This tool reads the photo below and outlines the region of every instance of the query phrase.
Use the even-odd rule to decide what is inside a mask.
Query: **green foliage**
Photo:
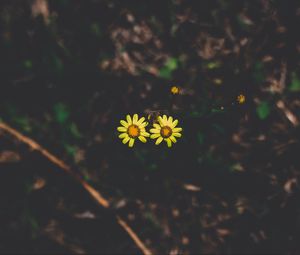
[[[165,79],[171,79],[172,77],[173,71],[175,71],[178,67],[178,60],[175,58],[172,57],[168,59],[165,64],[159,71],[159,72],[158,76]]]
[[[64,144],[64,147],[67,153],[68,154],[72,157],[74,157],[77,151],[77,150],[76,146],[68,144]]]
[[[32,129],[29,119],[25,116],[15,116],[14,115],[13,120],[17,125],[21,127],[21,129],[27,132],[31,132],[32,130]]]
[[[270,111],[270,107],[268,103],[264,101],[262,102],[257,106],[256,110],[258,117],[262,120],[266,119],[269,115],[271,110]]]
[[[295,92],[300,91],[300,80],[298,76],[294,71],[292,74],[291,82],[289,86],[289,90]]]
[[[77,126],[74,122],[72,122],[69,127],[70,129],[70,131],[74,138],[75,138],[79,139],[83,137],[79,130]]]
[[[58,123],[63,124],[65,124],[69,117],[70,113],[68,109],[65,104],[61,103],[58,103],[54,105],[54,109],[55,119]]]

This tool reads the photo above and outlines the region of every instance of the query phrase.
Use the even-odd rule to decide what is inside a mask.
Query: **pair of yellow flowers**
[[[166,142],[168,147],[172,147],[172,143],[176,143],[177,139],[175,138],[180,138],[181,134],[182,128],[176,127],[178,123],[177,119],[173,120],[173,117],[164,115],[162,117],[158,115],[157,121],[150,130],[151,136],[145,129],[148,124],[149,123],[145,121],[145,117],[138,118],[138,114],[134,114],[132,118],[130,115],[126,115],[126,120],[121,120],[120,122],[121,126],[116,129],[121,133],[118,138],[122,139],[123,144],[129,143],[128,144],[129,147],[133,147],[134,143],[137,138],[143,143],[147,142],[146,137],[150,137],[152,139],[156,139],[155,145],[160,144],[163,140]]]

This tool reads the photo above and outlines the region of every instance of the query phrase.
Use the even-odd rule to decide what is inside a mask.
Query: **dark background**
[[[198,253],[228,254],[299,253],[300,197],[298,182],[300,171],[299,117],[300,95],[299,65],[300,37],[300,2],[292,0],[230,0],[164,0],[160,1],[132,0],[0,0],[0,119],[24,134],[32,138],[68,164],[111,202],[112,208],[105,210],[98,206],[77,182],[38,153],[6,133],[0,130],[0,253],[139,253],[138,248],[116,222],[112,215],[117,211],[155,254],[193,254]],[[163,143],[157,147],[152,140],[145,144],[136,142],[133,149],[123,145],[116,130],[120,120],[133,113],[147,117],[149,111],[172,116],[178,119],[183,130],[181,139],[170,149]],[[174,96],[170,91],[172,86],[179,86],[180,93]],[[247,98],[241,105],[236,98],[241,94]]]

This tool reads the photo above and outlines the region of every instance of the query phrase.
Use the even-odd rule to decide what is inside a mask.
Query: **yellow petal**
[[[175,133],[171,134],[175,137],[179,137],[178,138],[182,136],[180,133]]]
[[[149,132],[154,133],[160,133],[160,129],[153,128],[149,130],[151,131]]]
[[[170,116],[168,119],[168,125],[171,126],[173,122],[173,117]]]
[[[169,137],[172,142],[175,143],[178,141],[176,139],[173,135]]]
[[[164,140],[162,139],[164,138],[160,137],[156,140],[155,144],[157,145],[159,144]]]
[[[159,135],[161,134],[153,134],[149,137],[152,139],[155,139],[161,136]]]
[[[132,124],[132,120],[129,114],[128,116],[127,114],[126,118],[128,125],[131,125]]]
[[[122,120],[120,120],[120,124],[126,128],[130,125],[126,122],[127,121]]]
[[[141,135],[145,137],[149,137],[151,135],[147,132],[141,132]]]
[[[128,136],[124,138],[122,142],[124,143],[122,144],[126,144],[130,139],[130,137]]]
[[[141,125],[145,120],[145,118],[143,117],[139,119],[136,123],[137,125]]]
[[[123,139],[124,138],[128,136],[128,134],[127,133],[123,133],[119,135],[119,138]]]
[[[141,142],[146,143],[147,141],[145,137],[143,136],[139,136],[138,138]]]
[[[175,133],[181,132],[182,130],[182,128],[174,128],[171,130]]]
[[[133,147],[135,139],[132,139],[132,137],[129,141],[129,147]]]
[[[172,146],[172,140],[171,142],[170,138],[166,138],[165,141],[167,142],[167,146],[170,147]]]
[[[154,123],[153,126],[154,128],[159,129],[162,127],[158,124]]]
[[[160,126],[164,126],[164,121],[162,117],[161,116],[157,116],[159,117],[157,118],[160,125]]]
[[[119,127],[116,129],[120,132],[127,132],[127,128],[123,127]]]
[[[148,124],[148,122],[144,122],[140,124],[139,127],[142,128],[146,127]]]
[[[132,123],[135,124],[137,123],[138,119],[138,115],[136,114],[133,115],[133,119]]]
[[[163,121],[163,124],[166,125],[168,121],[168,119],[166,115],[163,115],[163,119],[162,117]]]
[[[175,126],[178,124],[178,120],[177,119],[173,121],[170,126],[171,126],[171,128],[177,127]]]

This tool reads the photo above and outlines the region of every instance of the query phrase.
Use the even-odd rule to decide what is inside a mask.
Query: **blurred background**
[[[300,192],[298,183],[300,172],[299,150],[300,84],[299,72],[300,32],[300,2],[295,0],[196,0],[125,0],[1,0],[0,8],[0,120],[31,138],[72,167],[73,171],[98,190],[112,204],[109,209],[100,208],[77,182],[39,153],[0,129],[0,253],[104,253],[135,254],[141,252],[113,217],[114,212],[120,214],[154,254],[247,254],[275,253],[296,254],[300,252]],[[133,148],[123,145],[116,130],[120,120],[133,113],[146,117],[151,113],[166,114],[178,119],[183,130],[181,139],[170,149],[163,143],[157,147],[152,140],[145,144],[137,142]],[[172,93],[172,86],[178,87],[178,93]]]

